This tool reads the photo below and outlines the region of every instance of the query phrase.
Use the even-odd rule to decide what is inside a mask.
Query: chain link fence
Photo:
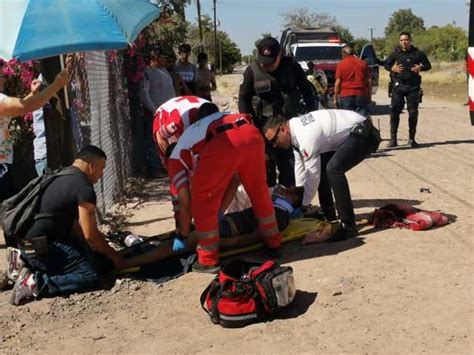
[[[71,86],[71,122],[76,149],[88,144],[93,144],[104,150],[108,158],[103,178],[95,187],[97,195],[97,209],[103,215],[112,205],[118,196],[124,189],[131,172],[131,161],[132,143],[130,114],[126,79],[123,74],[123,58],[115,53],[95,52],[76,54],[73,67]]]

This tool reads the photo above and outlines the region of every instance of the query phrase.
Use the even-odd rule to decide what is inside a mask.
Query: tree
[[[386,37],[393,35],[398,35],[401,31],[416,32],[425,31],[424,21],[423,18],[414,15],[411,9],[401,9],[394,12],[390,17],[387,25],[384,30]]]
[[[222,31],[217,31],[218,46],[217,44],[218,52],[215,54],[213,20],[208,16],[202,16],[201,22],[203,33],[203,41],[200,43],[199,34],[199,29],[197,24],[188,24],[188,31],[187,33],[189,41],[193,48],[193,53],[195,56],[202,51],[208,54],[209,62],[219,68],[220,64],[220,53],[222,53],[222,68],[224,72],[232,68],[236,63],[240,63],[241,59],[241,55],[240,50],[234,42],[229,38],[228,34]]]
[[[306,8],[298,8],[287,13],[281,14],[284,18],[284,23],[283,28],[294,27],[308,27],[313,28],[326,27],[330,27],[335,30],[341,39],[342,42],[347,43],[351,43],[354,38],[349,29],[337,23],[336,18],[326,13],[321,13],[313,12]]]
[[[286,13],[282,14],[284,21],[283,28],[294,27],[331,27],[337,25],[337,20],[332,16],[326,13],[319,13],[310,11],[308,8],[298,8]]]

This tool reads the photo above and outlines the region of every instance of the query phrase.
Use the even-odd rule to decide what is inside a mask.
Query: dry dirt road
[[[297,243],[285,246],[283,261],[294,268],[298,292],[294,305],[273,321],[232,330],[213,325],[199,306],[199,295],[212,276],[192,273],[158,287],[154,284],[125,280],[111,290],[71,296],[65,299],[43,300],[15,308],[7,304],[10,292],[0,293],[0,353],[217,353],[387,353],[473,353],[473,209],[474,135],[467,116],[467,110],[459,104],[439,101],[426,100],[421,107],[418,139],[422,146],[416,150],[405,147],[381,151],[352,170],[349,179],[358,218],[364,218],[375,208],[390,202],[402,202],[426,209],[443,211],[451,216],[452,223],[443,228],[422,232],[403,230],[373,230],[369,225],[362,228],[359,238],[336,244],[322,244],[303,246]],[[140,234],[152,235],[172,228],[170,205],[165,192],[165,182],[152,182],[148,201],[135,208],[128,228]],[[379,121],[383,136],[388,137],[388,100],[383,89],[376,97],[378,106],[373,117],[376,125]],[[216,101],[228,107],[239,78],[228,76],[224,93]],[[401,141],[406,140],[407,123],[404,113],[400,130]],[[3,267],[4,249],[0,249],[0,268]],[[420,192],[421,187],[430,189],[431,193]]]

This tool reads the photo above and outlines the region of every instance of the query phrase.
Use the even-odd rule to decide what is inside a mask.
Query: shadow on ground
[[[306,313],[309,308],[315,301],[318,295],[318,292],[310,292],[299,290],[297,290],[293,302],[287,307],[281,310],[274,318],[275,320],[282,319],[291,319],[296,318]]]

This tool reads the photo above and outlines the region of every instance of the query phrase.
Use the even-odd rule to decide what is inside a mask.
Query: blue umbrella
[[[66,53],[93,50],[109,50],[123,48],[134,41],[143,28],[159,16],[160,10],[157,4],[157,0],[0,0],[0,56],[6,59],[15,58],[20,61],[43,58]]]

